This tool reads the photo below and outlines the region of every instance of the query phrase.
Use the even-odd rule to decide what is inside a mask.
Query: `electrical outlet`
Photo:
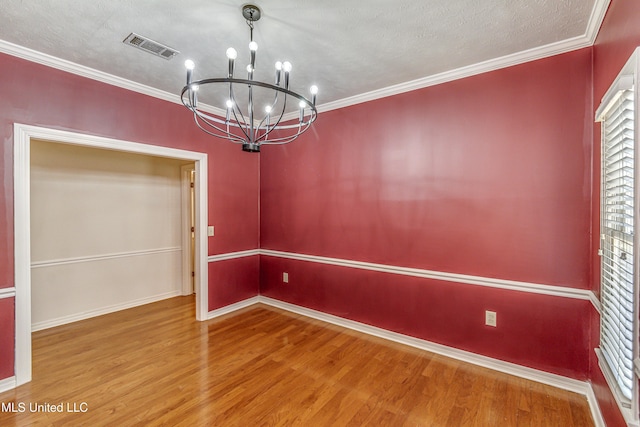
[[[209,237],[214,236],[214,226],[208,226],[207,229],[207,233]]]
[[[289,276],[287,272],[283,272],[283,282],[285,283],[289,283]]]
[[[485,311],[485,325],[495,327],[497,326],[497,313],[492,311]]]

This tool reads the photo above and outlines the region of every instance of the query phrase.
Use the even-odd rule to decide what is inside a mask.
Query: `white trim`
[[[638,420],[634,415],[633,405],[630,399],[623,396],[617,383],[610,369],[609,365],[606,361],[604,355],[600,349],[596,348],[595,350],[598,361],[598,365],[605,379],[608,386],[612,393],[620,411],[629,427],[639,427]]]
[[[586,396],[591,412],[595,426],[596,427],[606,427],[606,424],[599,406],[599,404],[592,387],[591,383],[588,383],[588,387]]]
[[[448,357],[461,361],[548,385],[580,394],[586,396],[591,412],[596,427],[606,427],[596,398],[590,383],[577,380],[499,360],[404,335],[325,313],[266,297],[262,296],[256,296],[209,312],[206,320],[210,320],[258,304],[263,304],[349,329]],[[15,376],[4,380],[0,381],[0,392],[16,388]]]
[[[147,250],[132,251],[90,256],[69,258],[34,262],[31,263],[31,268],[43,268],[61,265],[80,263],[101,261],[122,258],[151,255],[166,253],[177,252],[183,251],[181,247],[169,247],[167,248],[163,248]]]
[[[610,4],[611,0],[596,0],[593,7],[587,26],[587,29],[585,33],[585,37],[588,41],[589,45],[593,45],[594,44],[607,12]]]
[[[193,284],[193,279],[192,272],[195,273],[192,269],[192,245],[191,224],[192,220],[191,193],[191,174],[196,171],[194,165],[185,165],[181,167],[181,234],[182,248],[186,248],[182,252],[182,295],[190,295],[194,293]],[[188,265],[190,268],[183,268]]]
[[[592,305],[599,315],[601,314],[601,310],[602,306],[601,307],[601,302],[594,292],[590,291],[590,301],[592,304]]]
[[[585,36],[579,36],[559,42],[523,51],[471,65],[383,88],[356,95],[339,100],[319,105],[317,109],[321,113],[391,96],[453,81],[541,59],[591,46],[592,42]]]
[[[14,157],[14,250],[15,276],[15,368],[16,386],[21,385],[31,380],[31,283],[30,224],[30,139],[40,139],[53,142],[179,159],[195,162],[196,176],[196,286],[198,290],[196,297],[196,320],[205,320],[208,312],[208,269],[205,264],[207,255],[207,240],[202,233],[206,233],[208,205],[207,179],[208,173],[207,153],[203,153],[107,138],[65,131],[15,123],[13,139]]]
[[[592,291],[567,287],[547,285],[467,275],[420,269],[388,265],[318,256],[260,249],[262,255],[346,267],[424,278],[503,289],[577,299],[590,301],[598,311],[599,303],[595,295]]]
[[[31,381],[32,374],[31,365],[32,350],[31,343],[31,280],[30,215],[30,144],[31,134],[27,128],[14,124],[14,142],[13,146],[14,158],[14,253],[15,287],[16,291],[15,300],[15,370],[16,387]]]
[[[634,85],[634,79],[633,70],[629,71],[630,70],[623,69],[612,86],[610,87],[602,98],[599,106],[596,112],[595,119],[596,122],[603,122],[606,114],[614,104],[621,96],[623,91],[630,90]]]
[[[256,304],[263,304],[349,329],[448,357],[461,361],[548,385],[584,395],[587,399],[591,412],[596,427],[606,427],[597,399],[589,382],[581,381],[503,361],[408,336],[325,313],[263,296],[258,296],[209,312],[209,319],[213,319]]]
[[[640,309],[639,300],[640,254],[634,250],[633,259],[633,312],[632,351],[634,368],[631,395],[631,399],[626,398],[622,393],[609,364],[599,347],[595,349],[598,360],[598,365],[628,426],[640,426],[640,408],[638,400],[639,385],[637,375],[638,375],[636,362],[640,351],[638,338],[640,327],[637,315]],[[634,150],[638,153],[638,141],[640,137],[640,131],[637,125],[640,121],[640,108],[637,93],[638,93],[637,80],[640,73],[640,47],[636,47],[633,52],[604,95],[596,112],[595,122],[604,121],[611,108],[620,97],[623,91],[634,89],[634,120],[636,124],[634,128]],[[634,176],[635,201],[640,200],[640,179],[637,172]],[[640,238],[636,232],[633,238],[633,248],[640,247]],[[636,171],[640,170],[640,159],[636,154],[634,162],[634,167]],[[637,224],[640,220],[640,213],[635,208],[634,223]],[[603,205],[602,194],[604,194],[601,188],[601,196],[600,205]],[[601,129],[604,136],[604,125]],[[602,319],[600,329],[602,335]]]
[[[323,104],[317,107],[319,113],[346,107],[365,102],[472,76],[588,47],[593,45],[611,0],[596,0],[590,15],[585,34],[543,46],[530,49],[471,65],[379,89]],[[164,100],[182,105],[180,98],[177,94],[173,94],[62,59],[5,41],[0,40],[0,52],[115,86]],[[225,116],[225,110],[217,107],[201,104],[201,109],[219,116]],[[292,112],[284,116],[284,121],[297,118],[297,112]]]
[[[26,138],[33,139],[40,139],[53,142],[119,151],[149,155],[190,161],[201,161],[206,158],[207,154],[205,153],[129,141],[115,139],[69,131],[41,127],[15,123],[14,126],[14,145],[19,137],[26,141]]]
[[[208,256],[208,262],[215,262],[227,260],[259,255],[263,252],[258,249],[251,249],[253,250],[248,250],[229,253],[225,253],[216,255]]]
[[[16,378],[15,376],[0,380],[0,393],[11,390],[15,388],[16,388]]]
[[[16,292],[15,287],[11,287],[9,288],[0,288],[0,299],[10,298],[15,297]]]
[[[267,297],[261,296],[257,298],[260,303],[349,329],[441,355],[447,357],[533,381],[581,394],[587,397],[596,426],[604,426],[604,422],[590,384],[585,382],[499,360],[401,334],[325,313]]]
[[[208,267],[206,264],[206,258],[208,254],[208,239],[207,235],[209,194],[208,193],[208,159],[206,153],[199,160],[195,161],[195,247],[194,260],[196,296],[196,319],[203,322],[207,317],[208,309]]]
[[[320,113],[347,107],[358,104],[453,81],[545,58],[592,46],[594,43],[609,6],[610,0],[596,0],[590,16],[585,34],[561,41],[511,54],[455,69],[360,94],[319,105],[316,110]],[[298,112],[292,112],[282,117],[284,121],[296,119]]]
[[[147,95],[170,102],[177,103],[181,103],[178,96],[161,90],[125,79],[85,66],[31,49],[4,40],[0,40],[0,51],[7,54],[50,67],[111,85]]]
[[[207,321],[239,310],[245,308],[249,307],[256,304],[260,302],[261,297],[257,296],[217,309],[210,311],[207,316]]]
[[[531,380],[566,390],[586,395],[588,383],[581,381],[503,361],[420,339],[340,317],[266,297],[260,296],[258,302],[311,318],[395,342],[448,357],[508,374]]]
[[[0,39],[0,52],[36,63],[73,74],[142,94],[173,103],[183,105],[179,95],[168,92],[91,68],[63,59],[59,58]],[[199,103],[199,109],[221,116],[226,114],[226,110],[216,107]]]
[[[32,332],[38,331],[74,322],[131,308],[171,298],[183,295],[180,291],[172,291],[167,293],[141,298],[136,300],[88,311],[45,321],[32,323]]]

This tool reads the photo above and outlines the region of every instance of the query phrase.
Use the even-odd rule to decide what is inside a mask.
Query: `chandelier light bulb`
[[[256,42],[252,40],[249,44],[250,54],[251,58],[250,62],[252,70],[255,69],[256,53],[258,46]]]
[[[272,107],[269,105],[265,107],[265,112],[268,114],[270,114],[272,110]]]
[[[252,66],[251,65],[250,63],[249,65],[247,65],[246,69],[248,73],[250,73],[254,71]]]
[[[226,54],[227,58],[230,59],[235,60],[237,57],[237,51],[233,48],[231,47],[227,49]]]
[[[282,69],[282,62],[278,61],[277,61],[275,65],[276,70],[275,75],[275,83],[278,87],[280,85]]]
[[[196,91],[200,90],[199,89],[199,86],[197,85],[191,85],[190,89],[195,92]]]
[[[289,62],[287,61],[282,64],[282,66],[284,71],[288,73],[289,72],[292,70],[292,64]]]
[[[317,95],[318,91],[318,87],[316,85],[312,85],[310,89],[310,93],[313,95]]]
[[[230,119],[232,110],[233,110],[233,102],[230,98],[226,101],[226,105],[227,107],[225,121],[228,123]]]
[[[307,107],[307,103],[304,101],[300,101],[299,104],[300,109],[299,112],[299,122],[302,123],[303,123],[304,119],[305,108]]]
[[[187,69],[187,77],[186,82],[187,86],[191,85],[192,80],[193,70],[195,68],[195,64],[193,60],[187,59],[184,64],[186,69]]]

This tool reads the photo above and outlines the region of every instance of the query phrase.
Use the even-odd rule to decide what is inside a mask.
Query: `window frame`
[[[634,97],[634,191],[633,246],[633,286],[632,365],[632,396],[630,400],[624,396],[606,359],[600,347],[595,349],[597,355],[600,368],[628,425],[638,425],[639,419],[639,387],[638,380],[640,376],[639,337],[639,302],[640,258],[640,163],[639,134],[640,122],[638,77],[640,73],[640,47],[635,50],[602,99],[601,103],[596,112],[596,122],[603,122],[606,115],[614,105],[623,91],[633,88]],[[601,140],[600,203],[600,209],[602,215],[604,202],[604,126],[601,126]],[[602,250],[604,234],[602,228],[603,218],[600,217],[600,247],[597,254],[602,256]],[[601,262],[601,270],[599,279],[600,287],[600,299],[602,303],[603,271]],[[600,313],[601,317],[600,326],[600,333],[602,337],[603,326],[602,313]]]

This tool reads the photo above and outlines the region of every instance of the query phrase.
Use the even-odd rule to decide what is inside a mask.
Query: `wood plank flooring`
[[[195,322],[193,297],[179,297],[132,309],[33,333],[33,381],[14,390],[0,394],[0,426],[291,426],[542,426],[593,426],[587,402],[583,396],[375,338],[265,306],[259,305],[207,322]],[[60,412],[32,411],[38,404],[64,410]],[[8,412],[11,402],[17,412]]]

